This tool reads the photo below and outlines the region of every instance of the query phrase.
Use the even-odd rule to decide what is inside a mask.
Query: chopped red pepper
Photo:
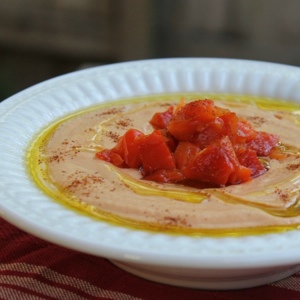
[[[271,156],[278,159],[284,157],[280,152],[278,145],[279,139],[277,135],[256,131],[248,120],[239,117],[227,109],[216,106],[212,100],[207,99],[194,101],[186,104],[182,100],[176,108],[171,106],[163,112],[154,113],[149,123],[155,128],[153,132],[146,135],[138,130],[130,129],[121,137],[116,146],[109,150],[105,149],[97,153],[95,157],[109,162],[119,167],[139,169],[144,179],[160,182],[179,183],[199,182],[201,187],[222,186],[246,182],[265,173],[267,171],[258,156]]]
[[[176,163],[177,168],[181,170],[186,167],[200,150],[200,148],[196,145],[190,142],[180,141],[174,153],[174,156]]]
[[[160,130],[155,130],[150,134],[145,136],[140,140],[139,144],[140,152],[140,156],[142,164],[142,171],[144,175],[153,173],[154,171],[161,170],[167,170],[172,169],[172,170],[176,168],[174,159],[172,154],[166,142],[165,138]]]
[[[161,183],[175,183],[183,181],[185,179],[181,171],[177,169],[162,169],[160,170],[154,171],[154,172],[148,175],[144,176],[144,179],[153,181]]]
[[[255,137],[247,143],[247,147],[253,150],[257,153],[258,156],[265,156],[269,155],[273,147],[274,147],[278,144],[279,138],[277,135],[271,134],[264,132],[256,132]]]
[[[251,176],[254,177],[260,176],[266,172],[266,170],[263,165],[258,158],[256,153],[255,151],[250,149],[246,149],[245,151],[238,155],[238,159],[241,165],[250,169],[251,171]]]
[[[251,170],[247,176],[240,177],[239,170],[240,164],[236,156],[231,142],[227,136],[221,139],[216,141],[207,147],[203,150],[197,153],[191,162],[184,169],[183,173],[186,179],[196,179],[202,182],[206,182],[215,184],[220,185],[224,185],[228,183],[229,179],[231,184],[238,183],[250,180]]]
[[[96,152],[96,157],[103,160],[110,162],[119,167],[139,168],[141,165],[141,161],[139,143],[139,139],[144,135],[140,130],[130,129],[120,138],[116,146],[110,150],[105,149],[97,153]]]
[[[105,149],[100,152],[96,153],[96,157],[99,159],[101,159],[111,163],[116,166],[120,167],[124,167],[126,166],[124,160],[121,156],[121,155],[117,153],[112,150]]]
[[[183,141],[189,141],[193,139],[194,134],[201,130],[207,124],[212,121],[216,118],[229,111],[225,109],[221,108],[215,106],[213,101],[208,99],[204,100],[199,100],[191,102],[183,106],[172,118],[169,123],[167,127],[168,131],[176,138]]]
[[[155,113],[152,118],[151,117],[150,123],[154,128],[158,129],[162,129],[166,128],[173,114],[174,108],[175,107],[171,106],[165,111],[160,113],[160,112]]]

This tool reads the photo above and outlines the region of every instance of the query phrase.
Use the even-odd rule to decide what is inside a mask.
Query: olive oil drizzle
[[[286,218],[287,217],[295,217],[300,215],[300,197],[297,197],[295,202],[287,208],[275,207],[270,206],[263,203],[254,202],[250,201],[243,200],[243,198],[232,195],[233,194],[224,193],[214,190],[214,191],[210,193],[213,195],[224,202],[235,205],[240,204],[259,209],[269,214],[274,216]],[[298,193],[296,194],[299,194],[299,190]]]
[[[189,192],[182,190],[177,190],[170,187],[155,187],[145,181],[135,179],[129,175],[119,171],[116,167],[109,166],[110,169],[117,174],[120,180],[129,188],[134,192],[140,195],[147,195],[165,197],[174,200],[187,202],[194,203],[200,203],[207,198],[209,194],[203,191],[199,190],[199,192]]]
[[[168,187],[162,186],[156,187],[142,180],[138,180],[121,171],[117,168],[109,165],[109,169],[117,174],[120,180],[129,188],[134,192],[142,196],[147,195],[164,197],[175,200],[193,203],[200,203],[209,198],[209,195],[213,195],[218,199],[226,203],[237,205],[247,205],[247,206],[259,209],[271,215],[279,217],[294,217],[300,215],[300,196],[295,199],[294,203],[286,208],[282,208],[259,202],[245,200],[241,197],[236,196],[226,192],[226,191],[215,189],[203,189],[198,192],[189,192],[182,190],[172,189],[172,185],[168,185]],[[259,192],[259,194],[268,195],[268,193],[273,193],[267,188],[263,191]],[[295,188],[291,193],[293,195],[299,195],[299,188]],[[297,176],[297,177],[299,181],[299,176]]]

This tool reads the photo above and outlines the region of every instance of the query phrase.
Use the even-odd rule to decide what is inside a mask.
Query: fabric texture
[[[293,300],[300,299],[300,273],[275,283],[255,288],[230,291],[209,291],[170,286],[153,282],[137,277],[122,270],[115,266],[106,259],[81,253],[52,244],[28,234],[0,218],[0,299],[28,299],[32,300],[49,299],[112,299],[121,300],[134,299],[170,299],[174,300],[191,299],[225,300],[229,299],[244,300],[250,299],[257,300],[278,299],[276,300],[286,299]]]

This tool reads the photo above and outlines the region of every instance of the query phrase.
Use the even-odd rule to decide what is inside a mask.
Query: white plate
[[[212,289],[229,289],[242,288],[260,285],[284,278],[300,270],[300,231],[296,230],[278,234],[233,238],[197,238],[139,231],[113,226],[76,213],[63,207],[42,193],[30,179],[26,170],[24,156],[29,143],[37,132],[57,118],[81,108],[101,102],[143,95],[180,92],[206,92],[259,95],[296,101],[300,102],[300,68],[269,63],[226,59],[195,59],[169,59],[129,62],[93,68],[65,75],[34,86],[8,99],[0,104],[0,208],[2,217],[18,227],[32,234],[56,244],[109,259],[122,268],[139,276],[164,283],[189,287]]]

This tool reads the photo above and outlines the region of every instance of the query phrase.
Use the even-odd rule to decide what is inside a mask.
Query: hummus
[[[110,163],[95,158],[95,152],[105,148],[112,148],[123,134],[130,128],[138,129],[145,133],[149,133],[154,130],[148,121],[155,112],[164,111],[169,105],[178,103],[180,95],[166,95],[160,97],[156,96],[104,104],[68,116],[52,125],[39,136],[30,149],[29,162],[31,172],[39,186],[49,195],[60,202],[65,203],[103,220],[124,226],[160,231],[202,235],[219,235],[228,234],[235,235],[281,231],[297,228],[300,223],[300,153],[298,139],[300,135],[300,106],[273,100],[242,96],[218,95],[208,95],[217,105],[227,108],[252,122],[254,129],[279,135],[283,150],[288,156],[282,160],[268,159],[269,170],[264,174],[246,183],[218,188],[199,189],[178,184],[164,184],[143,180],[138,170],[113,167]],[[204,98],[200,95],[185,95],[186,101]]]

